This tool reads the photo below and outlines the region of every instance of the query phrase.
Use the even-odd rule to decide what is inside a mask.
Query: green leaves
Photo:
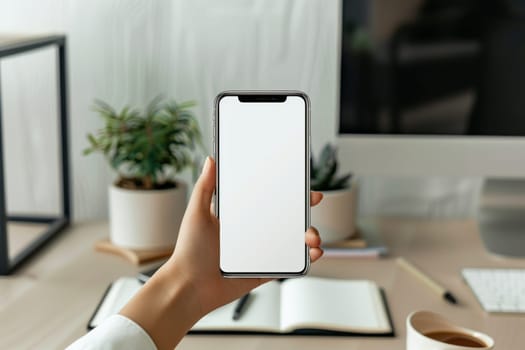
[[[194,166],[194,155],[197,144],[202,146],[200,129],[197,120],[189,109],[196,104],[191,101],[178,104],[174,101],[164,102],[159,96],[151,101],[142,113],[135,109],[126,106],[118,113],[107,103],[99,100],[95,101],[94,109],[105,122],[105,126],[93,134],[88,134],[89,147],[84,150],[85,155],[95,152],[99,152],[105,155],[110,165],[120,174],[121,178],[132,179],[144,189],[166,188],[165,183],[173,180],[173,176],[187,167]]]
[[[321,152],[318,163],[314,160],[313,154],[310,160],[311,189],[318,191],[326,191],[347,188],[352,175],[348,174],[338,177],[336,175],[338,166],[337,159],[337,150],[329,144],[326,144]]]

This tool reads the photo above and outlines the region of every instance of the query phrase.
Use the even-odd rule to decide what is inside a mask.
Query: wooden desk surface
[[[488,255],[484,250],[473,221],[435,221],[392,219],[384,219],[376,221],[391,252],[391,257],[382,260],[326,258],[313,265],[311,275],[346,278],[362,278],[374,280],[385,289],[397,334],[396,338],[245,336],[187,336],[178,347],[182,349],[212,349],[217,348],[240,349],[285,349],[317,350],[321,348],[353,350],[358,349],[404,349],[405,339],[405,318],[411,311],[423,309],[440,312],[461,325],[486,332],[495,338],[498,349],[521,349],[525,343],[525,316],[499,315],[489,315],[483,311],[460,276],[461,267],[516,267],[525,268],[525,259],[505,259]],[[0,349],[62,349],[83,334],[88,320],[108,284],[119,276],[136,274],[139,269],[120,258],[96,252],[92,248],[95,241],[108,235],[108,226],[104,223],[83,223],[75,225],[13,276],[0,277]],[[458,306],[449,305],[435,295],[424,285],[396,265],[393,258],[401,255],[405,256],[450,289],[462,303]]]

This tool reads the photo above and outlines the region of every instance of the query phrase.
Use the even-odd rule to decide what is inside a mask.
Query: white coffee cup
[[[406,326],[407,328],[407,337],[406,350],[472,350],[474,349],[487,350],[494,348],[494,340],[489,336],[483,333],[472,330],[455,325],[440,315],[429,311],[417,311],[410,314],[407,318]],[[485,345],[475,346],[457,345],[451,344],[453,337],[448,337],[444,335],[446,334],[463,336],[463,338],[474,340]],[[428,335],[436,336],[440,332],[442,341],[429,337]],[[438,335],[436,338],[440,338]]]

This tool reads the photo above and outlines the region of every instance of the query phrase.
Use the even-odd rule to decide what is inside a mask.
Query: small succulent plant
[[[349,187],[349,182],[353,174],[347,174],[340,176],[336,175],[338,166],[337,157],[337,149],[333,146],[329,144],[326,144],[321,152],[318,160],[315,160],[313,154],[310,160],[311,189],[317,191],[327,191],[343,189]]]

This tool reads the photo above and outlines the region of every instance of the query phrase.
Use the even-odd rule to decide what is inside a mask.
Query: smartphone
[[[227,91],[218,95],[215,102],[214,135],[214,149],[216,164],[215,212],[220,222],[220,270],[225,277],[289,277],[306,275],[309,267],[309,252],[305,242],[305,231],[310,225],[310,178],[309,174],[310,142],[310,103],[306,94],[298,91]]]

